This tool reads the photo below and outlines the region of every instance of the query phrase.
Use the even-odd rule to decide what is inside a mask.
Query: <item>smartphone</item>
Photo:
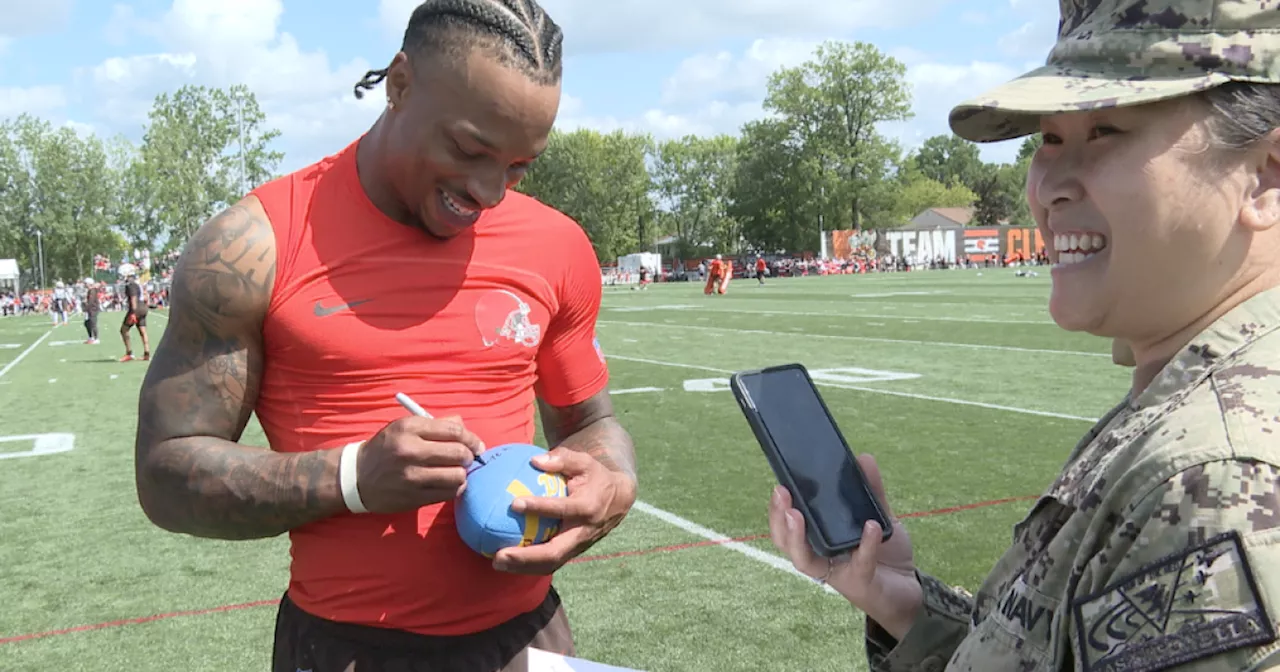
[[[730,387],[780,483],[790,491],[793,505],[804,515],[808,540],[817,555],[832,557],[854,549],[860,544],[863,526],[867,520],[877,520],[887,540],[893,531],[882,505],[878,502],[846,441],[804,365],[794,363],[732,374]]]

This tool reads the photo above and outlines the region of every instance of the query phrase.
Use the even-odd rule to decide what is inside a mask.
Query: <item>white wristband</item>
[[[368,509],[364,505],[360,497],[357,480],[357,461],[359,449],[363,446],[363,442],[356,442],[347,445],[341,450],[339,480],[343,498],[348,509],[354,513],[367,513]]]

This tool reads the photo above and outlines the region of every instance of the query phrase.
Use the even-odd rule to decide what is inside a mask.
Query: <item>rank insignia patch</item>
[[[1237,532],[1232,531],[1141,568],[1096,593],[1073,601],[1072,610],[1076,628],[1076,644],[1085,672],[1150,672],[1243,647],[1275,641],[1276,633],[1267,616]]]

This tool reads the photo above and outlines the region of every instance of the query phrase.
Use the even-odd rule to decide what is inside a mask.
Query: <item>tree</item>
[[[735,175],[730,193],[728,212],[740,225],[742,235],[748,246],[758,251],[813,250],[819,247],[816,222],[821,209],[817,199],[823,187],[817,164],[805,156],[804,149],[792,135],[791,128],[785,121],[766,119],[747,123],[737,147]]]
[[[1032,158],[1043,142],[1042,137],[1037,133],[1025,139],[1019,148],[1016,161],[1011,164],[983,164],[979,180],[973,187],[979,198],[973,224],[988,226],[1004,221],[1014,225],[1033,224],[1026,198],[1027,175]]]
[[[713,251],[737,251],[742,233],[728,211],[735,174],[737,140],[729,136],[721,135],[710,138],[691,136],[659,144],[655,158],[654,180],[659,198],[664,203],[678,241],[677,256],[682,259],[696,252],[697,248],[707,243]]]
[[[1026,223],[1016,219],[1026,209],[1019,204],[1025,204],[1024,194],[1026,175],[1026,169],[1018,164],[986,164],[982,176],[973,189],[978,196],[973,224],[980,226],[995,226],[1005,221],[1011,224]]]
[[[132,218],[134,235],[153,246],[163,237],[168,237],[167,248],[179,246],[204,220],[232,203],[255,185],[270,179],[283,154],[266,148],[279,134],[278,130],[261,128],[266,119],[252,93],[242,85],[226,90],[194,86],[184,86],[172,94],[162,93],[155,100],[138,162],[129,177],[132,195],[139,210]],[[241,185],[241,142],[243,138],[243,189]]]
[[[32,134],[30,127],[42,123],[28,115],[23,115],[14,120],[5,120],[0,126],[0,248],[6,256],[15,257],[22,269],[36,269],[38,263],[33,216],[35,210],[32,179],[31,156],[27,143]]]
[[[92,254],[111,245],[113,239],[109,228],[112,200],[111,180],[104,146],[95,136],[83,140],[68,126],[43,135],[36,156],[35,186],[40,205],[35,221],[44,236],[44,252],[47,266],[55,272],[50,277],[73,281],[92,272]]]
[[[882,208],[877,220],[886,228],[904,226],[913,218],[929,208],[942,207],[971,207],[978,199],[977,195],[963,183],[944,183],[932,177],[918,167],[914,161],[909,160],[904,162],[895,179],[885,183],[877,195]]]
[[[906,70],[901,62],[862,42],[850,43],[828,41],[819,46],[814,59],[794,68],[784,68],[770,77],[764,108],[787,121],[791,135],[799,140],[807,159],[816,162],[822,185],[821,199],[824,207],[830,199],[846,206],[830,213],[828,229],[843,226],[862,227],[863,200],[886,176],[894,148],[876,131],[879,123],[911,119],[911,95],[904,79]]]
[[[926,139],[914,157],[915,167],[926,177],[944,185],[962,185],[971,189],[982,175],[984,165],[977,145],[954,135],[938,135]]]
[[[26,269],[33,284],[39,284],[42,256],[45,281],[66,280],[71,281],[91,273],[93,254],[117,252],[120,240],[110,228],[115,201],[114,181],[104,145],[94,136],[82,137],[69,127],[54,128],[46,121],[24,115],[0,124],[0,253],[17,258],[21,268]]]
[[[520,192],[530,195],[572,217],[583,227],[595,246],[599,261],[609,261],[622,254],[648,248],[652,241],[640,241],[640,232],[651,228],[654,221],[653,204],[650,198],[651,182],[645,159],[653,145],[649,136],[628,134],[618,131],[608,134],[584,129],[568,133],[553,130],[547,148],[531,167],[516,188]]]
[[[1017,162],[1029,161],[1043,144],[1043,136],[1039,134],[1034,134],[1027,137],[1020,146],[1017,158]]]

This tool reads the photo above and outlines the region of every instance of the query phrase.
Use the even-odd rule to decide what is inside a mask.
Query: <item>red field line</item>
[[[121,626],[140,624],[179,617],[194,616],[233,611],[257,607],[279,605],[279,599],[274,599],[195,610],[158,614],[150,616],[118,620],[51,631],[0,638],[0,645],[42,638],[76,633]]]
[[[148,616],[117,620],[56,630],[5,637],[0,637],[0,645],[129,625],[135,625],[181,617],[197,616],[241,610],[252,608],[279,605],[279,598],[202,609],[165,613]],[[723,540],[710,540],[580,557],[571,560],[568,564],[608,560],[719,545],[732,542],[748,542],[767,539],[769,534],[758,534]],[[968,504],[926,511],[903,514],[899,519],[920,518],[948,514],[1033,499],[1038,496],[1024,496]]]

